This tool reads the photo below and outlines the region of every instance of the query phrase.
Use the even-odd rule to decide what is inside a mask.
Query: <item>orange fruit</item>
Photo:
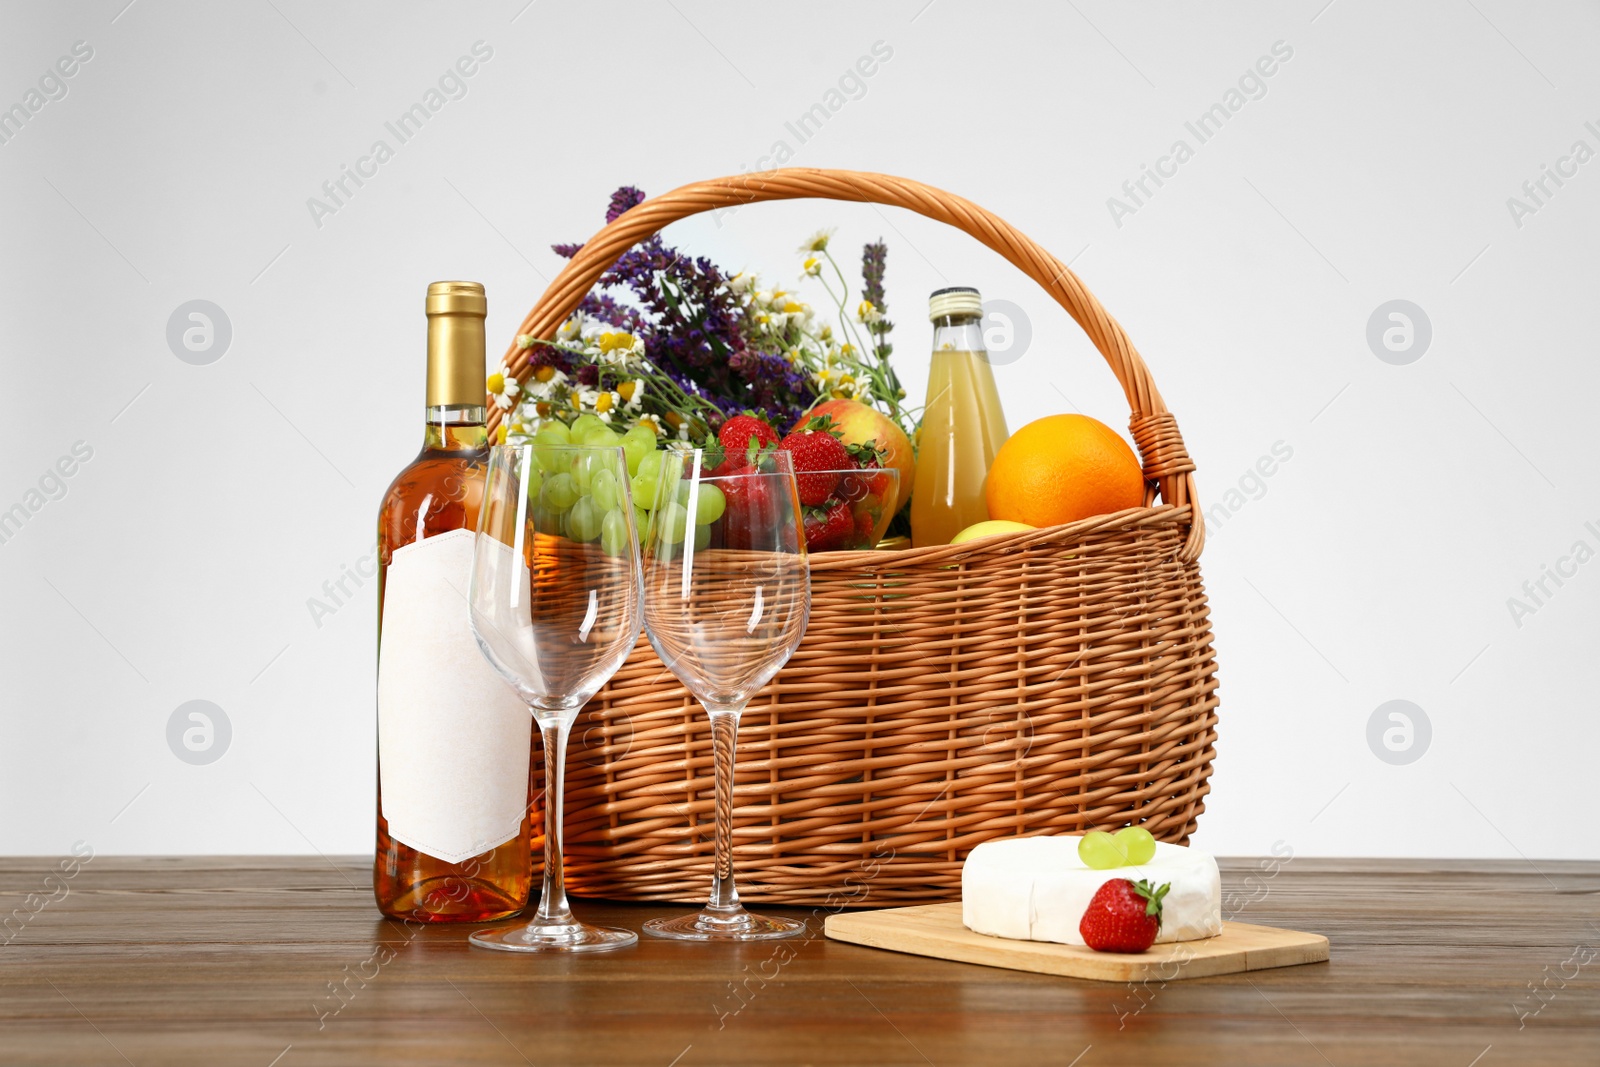
[[[1066,523],[1143,505],[1145,482],[1138,459],[1122,437],[1102,422],[1082,414],[1061,414],[1037,419],[1012,434],[996,455],[988,471],[985,488],[989,517],[1043,527]]]

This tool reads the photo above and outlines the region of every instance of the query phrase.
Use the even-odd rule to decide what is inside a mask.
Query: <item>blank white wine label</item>
[[[519,833],[527,804],[532,719],[528,708],[485,660],[470,629],[467,599],[475,533],[457,529],[394,550],[385,577],[378,678],[378,727],[382,810],[392,839],[442,860],[456,864],[511,840]]]

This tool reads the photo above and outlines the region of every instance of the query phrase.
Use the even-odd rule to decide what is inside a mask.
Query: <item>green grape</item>
[[[601,524],[600,539],[602,550],[609,555],[616,556],[626,555],[631,548],[627,522],[621,510],[612,509],[605,512]]]
[[[604,421],[593,414],[585,413],[578,416],[571,425],[571,435],[573,443],[582,443],[582,439],[585,433],[595,427],[609,429]]]
[[[696,525],[694,532],[694,549],[699,550],[707,548],[710,543],[712,535],[712,528],[710,524],[704,525]]]
[[[577,441],[586,447],[600,448],[605,447],[619,447],[622,442],[621,436],[608,426],[602,423],[598,427],[592,426],[588,427],[577,437]]]
[[[538,463],[547,471],[563,470],[569,461],[568,454],[555,446],[565,446],[571,443],[570,433],[564,424],[556,422],[543,426],[534,437],[535,448],[534,453]]]
[[[571,474],[557,473],[550,477],[543,486],[540,498],[542,504],[555,511],[564,511],[574,506],[580,496],[579,487]]]
[[[592,492],[593,479],[596,474],[610,465],[607,457],[597,453],[579,453],[576,457],[572,467],[574,478],[581,491],[587,494]]]
[[[650,529],[651,513],[635,505],[634,509],[635,525],[641,544],[648,543]]]
[[[722,491],[715,486],[708,483],[702,483],[698,490],[694,520],[698,526],[708,526],[718,520],[723,515],[726,505],[726,498]]]
[[[1138,826],[1129,826],[1117,831],[1114,836],[1115,843],[1125,852],[1127,865],[1142,865],[1152,861],[1156,852],[1156,841],[1148,830]]]
[[[659,474],[662,461],[662,452],[649,452],[641,461],[631,481],[632,494],[636,505],[646,510],[654,510],[658,503],[658,486]]]
[[[669,501],[662,506],[654,520],[656,532],[666,544],[675,545],[683,541],[687,532],[689,515],[683,505],[675,501]]]
[[[537,501],[546,476],[535,461],[526,472],[526,491],[529,501]]]
[[[633,500],[635,505],[646,510],[652,510],[656,507],[657,501],[658,482],[656,477],[647,477],[644,473],[640,473],[631,479],[631,487]]]
[[[536,440],[542,443],[553,445],[566,445],[572,443],[571,432],[566,425],[558,421],[547,421],[540,426],[535,435]]]
[[[623,435],[621,445],[624,449],[627,457],[628,469],[630,476],[638,473],[639,464],[647,454],[655,450],[656,442],[655,434],[645,427],[635,426]]]
[[[601,535],[604,513],[595,503],[591,497],[583,497],[578,499],[569,512],[566,521],[567,534],[574,540],[586,542],[594,540]]]
[[[589,487],[590,494],[601,509],[608,512],[618,507],[620,502],[619,482],[609,465],[597,471],[592,476]]]
[[[1097,870],[1107,870],[1126,865],[1126,856],[1122,848],[1112,835],[1104,831],[1091,831],[1081,838],[1078,847],[1079,858],[1087,867]]]
[[[551,536],[563,536],[565,528],[564,519],[565,511],[552,508],[542,503],[535,503],[529,508],[530,521],[533,531]]]

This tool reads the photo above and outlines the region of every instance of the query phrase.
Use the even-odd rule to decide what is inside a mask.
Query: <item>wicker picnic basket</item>
[[[1037,281],[1080,325],[1117,375],[1132,410],[1131,429],[1147,480],[1145,506],[1066,525],[958,546],[812,555],[812,612],[800,649],[742,716],[736,773],[735,852],[741,895],[745,900],[832,906],[940,901],[959,897],[961,863],[971,848],[990,838],[1143,825],[1162,841],[1186,842],[1208,794],[1218,701],[1208,609],[1197,562],[1204,538],[1188,454],[1147,368],[1122,329],[1065,265],[1001,219],[964,199],[910,180],[877,174],[815,169],[784,169],[694,183],[639,204],[603,228],[558,274],[518,331],[549,340],[601,275],[631,246],[687,215],[768,200],[822,198],[902,207],[965,230]],[[586,707],[574,727],[565,798],[567,886],[575,895],[644,900],[699,900],[708,891],[712,864],[712,740],[707,717],[642,639],[626,664]],[[528,353],[513,344],[505,360],[520,379],[528,375]]]

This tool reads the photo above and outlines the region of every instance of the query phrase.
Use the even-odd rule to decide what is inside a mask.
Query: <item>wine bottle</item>
[[[983,338],[981,296],[976,288],[956,287],[937,290],[930,296],[930,318],[935,328],[926,403],[923,412],[911,512],[913,547],[944,545],[966,527],[989,519],[983,486],[989,466],[1008,435],[1005,420]]]
[[[424,441],[420,454],[393,479],[379,513],[378,801],[374,890],[378,907],[387,916],[424,922],[477,922],[513,915],[528,904],[531,882],[529,768],[532,720],[526,708],[483,658],[470,631],[466,599],[486,457],[484,288],[474,282],[435,282],[427,290],[427,373]]]

